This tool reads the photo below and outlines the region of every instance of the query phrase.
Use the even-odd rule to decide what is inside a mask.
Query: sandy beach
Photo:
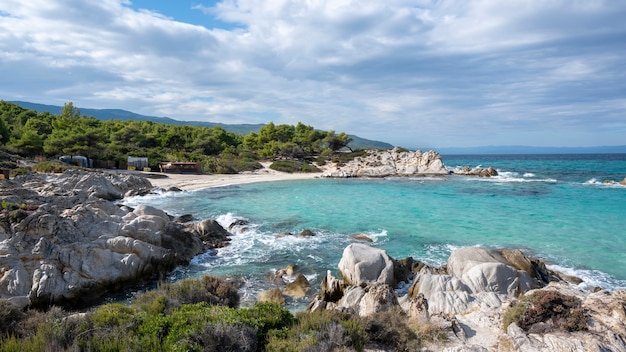
[[[178,174],[164,173],[160,174],[150,173],[145,174],[153,185],[160,188],[167,189],[171,187],[176,187],[182,190],[194,190],[231,185],[252,183],[290,180],[309,179],[318,178],[322,176],[322,172],[310,173],[286,173],[273,170],[268,167],[270,163],[261,163],[265,168],[250,172],[246,172],[238,174]]]

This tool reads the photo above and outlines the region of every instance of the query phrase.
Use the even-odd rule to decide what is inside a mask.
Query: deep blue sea
[[[197,256],[189,267],[179,269],[168,279],[173,280],[207,274],[241,279],[244,284],[241,289],[243,305],[252,304],[258,292],[276,286],[269,279],[271,273],[292,263],[297,264],[316,289],[328,269],[335,272],[343,250],[352,241],[351,236],[364,233],[375,241],[371,245],[384,249],[394,258],[412,257],[433,265],[443,265],[453,249],[465,246],[481,246],[493,248],[516,248],[551,263],[550,267],[583,278],[582,288],[602,287],[608,289],[626,288],[626,186],[602,184],[607,179],[621,181],[626,177],[626,154],[585,155],[498,155],[442,156],[444,163],[449,169],[464,165],[496,168],[501,175],[491,178],[482,178],[459,176],[373,179],[323,179],[249,184],[178,193],[167,193],[126,199],[126,203],[131,206],[143,203],[158,207],[173,215],[192,214],[196,219],[216,218],[225,228],[239,218],[248,221],[249,225],[234,229],[231,245],[216,252]],[[298,234],[305,229],[311,229],[317,236],[309,238],[294,236],[275,238],[276,234],[287,232]],[[288,302],[289,308],[298,309],[310,301],[309,297],[297,302]]]

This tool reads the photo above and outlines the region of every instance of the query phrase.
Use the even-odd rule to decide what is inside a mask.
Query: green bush
[[[37,163],[32,166],[32,170],[36,172],[51,173],[62,173],[67,170],[71,168],[78,168],[78,167],[65,164],[58,161],[47,161],[43,162]]]
[[[172,284],[165,283],[160,285],[157,290],[150,291],[138,296],[136,304],[143,310],[150,314],[163,313],[169,312],[174,307],[179,307],[185,304],[193,304],[203,302],[213,305],[225,305],[233,308],[238,306],[240,298],[236,287],[230,282],[211,276],[206,275],[199,279],[185,279]]]
[[[306,172],[304,173],[313,172],[320,172],[321,170],[314,166],[305,162],[298,161],[292,160],[281,160],[273,162],[270,166],[271,169],[278,171],[290,173],[299,172]]]
[[[296,323],[289,329],[271,331],[269,337],[268,343],[266,347],[267,351],[332,351],[341,347],[348,347],[358,351],[362,350],[365,344],[366,338],[365,332],[358,319],[349,314],[331,310],[325,310],[314,312],[301,312],[296,315]]]
[[[364,325],[368,340],[377,342],[389,346],[393,347],[395,351],[415,351],[420,349],[421,342],[417,333],[408,323],[406,314],[398,307],[393,307],[390,310],[372,315],[364,319]]]
[[[10,171],[10,175],[12,178],[23,175],[26,175],[32,172],[32,168],[30,167],[20,167],[13,169]]]

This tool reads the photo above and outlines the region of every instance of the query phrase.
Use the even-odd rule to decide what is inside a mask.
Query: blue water
[[[173,215],[192,214],[198,219],[215,218],[226,228],[236,219],[246,219],[249,225],[235,229],[231,245],[215,253],[202,255],[194,259],[191,266],[177,270],[170,279],[207,274],[243,279],[241,291],[245,305],[253,302],[258,291],[276,286],[269,278],[272,272],[291,263],[297,264],[315,289],[328,269],[335,271],[343,250],[351,241],[351,236],[362,233],[374,239],[372,245],[386,250],[394,258],[412,257],[433,265],[443,265],[453,248],[465,246],[482,246],[494,248],[517,248],[551,263],[551,267],[581,277],[584,281],[581,287],[601,287],[611,289],[626,286],[626,186],[602,184],[605,179],[621,181],[626,176],[626,154],[599,155],[443,156],[444,164],[451,169],[459,165],[495,167],[501,176],[488,179],[459,176],[423,178],[351,179],[325,179],[247,184],[180,193],[169,193],[126,199],[129,206],[144,203],[161,208]],[[290,237],[274,238],[277,233],[287,232],[298,234],[305,229],[311,229],[317,236],[310,238]],[[310,297],[288,304],[299,308],[309,301]]]

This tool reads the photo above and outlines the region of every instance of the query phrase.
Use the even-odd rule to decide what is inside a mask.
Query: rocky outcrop
[[[323,176],[328,177],[346,178],[349,177],[378,177],[401,176],[438,175],[446,175],[450,172],[446,170],[439,154],[432,150],[425,152],[418,151],[412,152],[395,148],[391,150],[369,150],[365,156],[357,157],[344,165],[333,170],[327,171]]]
[[[615,185],[619,185],[626,186],[626,176],[622,181],[606,180],[603,181],[604,184]]]
[[[591,293],[574,288],[546,268],[542,261],[525,256],[520,250],[497,250],[474,247],[457,249],[451,254],[445,267],[432,268],[410,258],[398,261],[388,257],[384,251],[372,248],[368,250],[366,244],[351,244],[345,251],[340,263],[340,272],[344,280],[335,278],[330,271],[322,281],[320,292],[309,305],[309,311],[328,309],[350,310],[364,317],[399,305],[416,323],[433,325],[446,331],[447,341],[424,346],[428,351],[545,351],[549,350],[586,351],[626,351],[626,291],[620,290],[612,292],[602,291]],[[412,283],[408,291],[394,290],[387,282],[400,282],[407,276],[406,272],[411,272]],[[578,308],[570,314],[564,304],[565,300],[579,304]],[[530,330],[521,322],[519,314],[532,322]],[[355,280],[356,273],[366,271],[366,279]],[[387,257],[396,267],[390,273],[387,269]],[[512,309],[535,309],[525,314]],[[570,320],[561,324],[559,319]],[[556,318],[559,313],[564,318]]]
[[[9,299],[22,305],[45,306],[52,304],[89,303],[107,292],[160,277],[178,265],[187,263],[196,255],[214,247],[216,242],[223,243],[228,232],[214,224],[183,224],[173,221],[164,211],[143,205],[133,209],[110,202],[126,195],[142,194],[152,189],[150,182],[143,178],[130,175],[118,175],[72,170],[61,175],[33,174],[0,182],[0,201],[17,206],[17,209],[0,213],[0,298]]]
[[[451,173],[457,175],[473,176],[482,177],[489,177],[498,176],[498,172],[492,167],[483,168],[479,167],[471,168],[468,166],[463,166],[461,167],[457,167],[452,170]]]

